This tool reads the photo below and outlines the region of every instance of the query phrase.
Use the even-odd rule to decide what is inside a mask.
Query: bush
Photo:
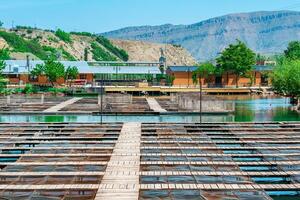
[[[106,38],[102,36],[98,36],[100,37],[97,37],[96,41],[102,45],[108,50],[118,57],[119,58],[124,61],[128,61],[129,57],[127,53],[127,52],[122,49],[120,49],[115,46]]]
[[[49,87],[48,92],[50,92],[55,95],[60,94],[58,93],[63,93],[67,92],[67,89],[65,88],[50,88]]]
[[[63,55],[66,60],[71,61],[77,61],[77,59],[72,55],[64,49],[62,48],[59,49],[61,50]]]
[[[9,49],[3,48],[5,49],[0,49],[0,60],[6,60],[10,59],[10,54]]]
[[[2,88],[0,92],[2,95],[10,95],[14,93],[14,90],[9,88]]]
[[[47,55],[46,51],[44,51],[43,47],[39,44],[37,40],[26,40],[14,33],[9,33],[4,31],[0,31],[0,37],[3,37],[6,42],[13,48],[15,52],[28,52],[33,54],[43,60],[47,59]]]
[[[26,84],[24,90],[23,88],[23,93],[27,94],[31,94],[35,92],[34,91],[33,85],[29,84]]]
[[[116,57],[112,56],[111,54],[107,52],[103,49],[95,42],[94,41],[91,45],[92,48],[93,58],[94,59],[97,61],[115,61],[117,60]]]
[[[71,35],[68,33],[60,29],[58,29],[55,33],[55,35],[63,41],[69,43],[71,43],[72,42]]]
[[[82,36],[87,36],[91,37],[96,36],[94,34],[87,32],[70,32],[70,34]]]

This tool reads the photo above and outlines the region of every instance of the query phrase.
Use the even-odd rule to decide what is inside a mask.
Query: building
[[[167,70],[167,74],[174,77],[174,80],[173,85],[176,86],[192,86],[194,85],[192,77],[193,72],[198,68],[195,66],[169,66]],[[252,74],[253,79],[251,81],[251,78],[240,77],[238,81],[238,85],[243,87],[250,86],[265,86],[269,84],[269,79],[265,72],[271,71],[274,68],[271,66],[259,65],[255,65]],[[203,86],[206,87],[229,87],[236,86],[236,75],[229,73],[225,73],[219,76],[211,76],[207,78],[202,78],[201,81]]]
[[[160,63],[150,62],[96,62],[74,61],[60,61],[66,68],[69,66],[74,66],[78,68],[79,74],[76,81],[85,83],[90,84],[96,83],[102,81],[107,84],[116,83],[133,83],[155,78],[157,74],[161,74],[159,67]],[[39,85],[48,85],[50,84],[46,77],[44,76],[35,77],[30,74],[30,71],[38,64],[43,64],[43,61],[36,61],[16,60],[7,60],[5,69],[3,70],[3,74],[7,76],[10,84],[24,84],[29,83]],[[57,80],[57,84],[61,84],[66,82],[62,79]]]

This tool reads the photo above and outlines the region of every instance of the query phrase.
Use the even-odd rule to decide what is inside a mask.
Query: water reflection
[[[203,122],[252,122],[275,121],[300,121],[300,114],[289,109],[290,106],[288,98],[265,98],[254,96],[224,96],[222,97],[218,97],[228,101],[234,101],[236,109],[235,113],[230,115],[205,115],[201,118]],[[199,115],[192,114],[188,115],[183,115],[109,115],[103,116],[103,122],[146,122],[157,123],[161,122],[178,123],[198,123],[200,119]],[[100,122],[102,116],[84,115],[65,115],[61,116],[57,115],[53,116],[33,115],[0,115],[0,122]]]

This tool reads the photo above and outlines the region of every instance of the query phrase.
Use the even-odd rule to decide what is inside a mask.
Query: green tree
[[[65,81],[67,80],[71,80],[70,84],[72,81],[72,80],[76,79],[79,73],[78,68],[74,66],[72,67],[70,66],[66,69],[65,74]]]
[[[68,33],[60,29],[58,29],[55,33],[56,36],[65,42],[70,43],[72,42],[71,35]]]
[[[267,57],[258,53],[256,56],[256,62],[263,62],[267,60]]]
[[[300,42],[298,41],[294,41],[290,42],[287,48],[284,52],[286,58],[293,60],[299,60],[300,58]]]
[[[1,29],[4,23],[1,21],[0,22],[0,27]]]
[[[204,64],[199,64],[197,70],[193,72],[192,77],[194,85],[195,84],[199,83],[200,85],[201,88],[202,86],[202,84],[201,79],[204,78],[208,78],[210,76],[215,74],[216,72],[216,68],[213,64],[209,63],[202,63]]]
[[[230,44],[229,47],[224,50],[219,58],[217,58],[217,62],[218,66],[220,66],[224,72],[227,72],[235,74],[236,78],[236,87],[238,87],[238,82],[240,77],[243,77],[251,71],[252,67],[255,63],[255,60],[256,56],[254,52],[246,46],[246,44],[238,40],[236,44]]]
[[[299,110],[300,106],[300,60],[293,60],[285,59],[281,64],[277,66],[271,75],[273,90],[281,94],[289,96],[294,99],[297,100],[298,105],[297,106]]]
[[[3,49],[0,49],[0,60],[6,60],[10,59],[10,53],[9,49],[5,48],[1,48]]]
[[[6,82],[3,75],[3,72],[6,66],[5,60],[9,59],[9,53],[8,49],[1,49],[0,52],[0,90],[2,91],[4,87],[6,84]]]
[[[60,78],[64,78],[65,76],[65,69],[63,64],[59,62],[57,62],[53,60],[48,60],[43,64],[38,64],[31,72],[32,75],[34,76],[45,75],[51,84],[53,87],[54,85],[54,83]]]
[[[88,61],[88,52],[89,54],[88,49],[89,48],[85,48],[84,51],[84,61]]]

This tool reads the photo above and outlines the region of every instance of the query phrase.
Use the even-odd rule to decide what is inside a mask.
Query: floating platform
[[[169,123],[132,123],[0,123],[0,197],[7,199],[70,199],[95,200],[106,199],[205,199],[270,199],[274,197],[296,199],[300,198],[300,122],[246,123],[205,123],[201,124]]]

